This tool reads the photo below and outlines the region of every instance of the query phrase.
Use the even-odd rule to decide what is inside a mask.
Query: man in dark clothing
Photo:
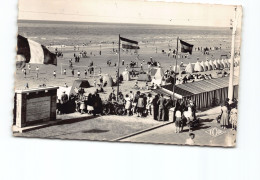
[[[153,114],[154,120],[158,120],[158,115],[159,107],[158,103],[159,97],[158,95],[155,95],[155,97],[152,101],[153,109]]]
[[[163,121],[164,120],[165,112],[165,105],[166,101],[164,97],[163,98],[163,94],[161,94],[161,96],[158,101],[157,103],[159,104],[159,121]]]
[[[65,92],[65,90],[61,96],[61,111],[62,115],[63,113],[67,113],[67,108],[68,96]]]

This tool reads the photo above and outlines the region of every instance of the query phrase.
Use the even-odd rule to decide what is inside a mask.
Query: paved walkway
[[[78,112],[66,115],[59,116],[56,118],[60,121],[55,125],[22,133],[15,133],[14,136],[23,137],[30,137],[64,139],[90,140],[107,141],[122,141],[127,142],[150,143],[173,144],[184,144],[189,134],[187,127],[185,127],[183,132],[176,134],[175,131],[175,125],[171,123],[154,121],[151,116],[144,118],[139,118],[135,116],[117,116],[113,115],[105,116],[98,116],[94,117],[88,114],[80,115]],[[222,146],[231,147],[235,145],[236,132],[229,129],[224,130],[220,128],[220,126],[215,119],[220,111],[219,107],[197,113],[197,115],[201,120],[200,126],[192,132],[195,134],[195,144],[202,146],[206,145],[215,146]],[[128,135],[132,135],[131,137],[127,137]]]
[[[198,113],[197,115],[201,120],[200,126],[191,133],[195,133],[195,140],[194,138],[195,145],[204,146],[220,146],[231,147],[235,146],[236,132],[229,129],[222,129],[215,119],[218,114],[219,113],[215,113],[220,111],[219,107],[202,112]],[[183,145],[189,137],[189,133],[187,127],[185,127],[183,133],[175,133],[175,124],[169,124],[169,125],[161,127],[145,133],[134,136],[122,140],[120,141],[129,142],[149,143],[172,144],[178,144]]]

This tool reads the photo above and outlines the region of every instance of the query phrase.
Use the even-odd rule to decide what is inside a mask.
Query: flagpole
[[[118,65],[117,76],[117,99],[118,101],[119,89],[119,72],[120,58],[120,33],[119,35],[118,49],[118,63],[117,67]]]
[[[235,7],[234,17],[232,33],[232,39],[231,50],[231,54],[230,71],[229,81],[228,96],[230,102],[231,102],[233,98],[233,84],[234,68],[234,61],[235,45],[235,37],[236,33],[237,21],[236,13],[237,7]]]
[[[178,45],[179,37],[177,37],[177,47],[175,61],[175,67],[174,74],[175,74],[174,78],[173,91],[173,98],[174,100],[175,86],[177,77],[176,79],[177,64],[178,52]]]

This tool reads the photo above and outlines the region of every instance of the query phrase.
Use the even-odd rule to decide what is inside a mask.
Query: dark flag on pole
[[[120,36],[120,40],[126,42],[126,44],[122,44],[122,48],[127,49],[140,49],[139,45],[138,47],[138,42],[136,41],[121,37]]]
[[[190,54],[192,54],[193,45],[188,43],[181,40],[180,39],[181,47],[181,52],[185,53],[188,52]]]

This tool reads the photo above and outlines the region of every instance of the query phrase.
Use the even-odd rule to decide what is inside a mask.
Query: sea
[[[18,20],[18,33],[23,36],[47,46],[52,45],[63,45],[70,46],[86,44],[108,44],[117,43],[119,34],[124,37],[138,41],[140,44],[169,43],[175,44],[177,37],[192,44],[200,46],[200,45],[207,46],[220,46],[223,44],[231,44],[231,30],[227,27],[223,28],[219,27],[206,27],[186,26],[164,25],[138,24],[108,23],[82,22],[54,21],[46,21],[24,20]]]

